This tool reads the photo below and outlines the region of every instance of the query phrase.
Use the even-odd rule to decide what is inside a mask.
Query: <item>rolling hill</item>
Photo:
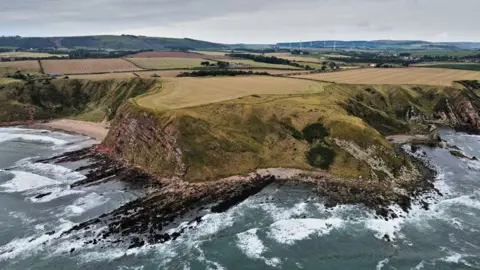
[[[185,38],[181,39],[175,38],[151,37],[142,36],[126,35],[117,36],[113,35],[100,35],[98,36],[86,36],[64,37],[22,37],[18,36],[10,37],[0,37],[0,47],[5,47],[27,49],[63,48],[72,49],[78,48],[101,49],[130,50],[140,50],[151,49],[155,50],[170,49],[223,49],[227,48],[225,45],[203,41]]]

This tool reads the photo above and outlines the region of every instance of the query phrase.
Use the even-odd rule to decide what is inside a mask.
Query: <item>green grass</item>
[[[426,55],[435,56],[443,56],[462,57],[474,55],[478,55],[480,53],[479,51],[467,50],[454,51],[438,50],[401,50],[399,51],[391,51],[394,53],[410,53],[414,56],[422,56]]]
[[[480,71],[480,64],[438,64],[436,65],[428,65],[425,67],[434,68],[441,68],[452,69],[469,70]]]

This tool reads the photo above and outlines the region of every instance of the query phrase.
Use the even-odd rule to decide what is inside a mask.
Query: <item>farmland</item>
[[[52,54],[47,53],[31,52],[3,52],[5,53],[0,53],[0,58],[38,58],[57,57],[68,57],[68,55]]]
[[[136,66],[140,68],[147,69],[180,69],[184,68],[187,69],[193,68],[197,68],[201,67],[201,62],[207,61],[199,58],[127,58],[126,60],[130,62]],[[212,62],[214,61],[209,61]]]
[[[360,69],[347,71],[305,75],[296,76],[294,77],[300,78],[351,84],[376,84],[429,85],[451,85],[453,81],[460,80],[476,80],[480,79],[480,72],[472,71],[442,69],[426,68],[406,68],[384,69],[379,68],[377,69]]]
[[[301,80],[286,78],[277,78],[265,76],[250,76],[248,77],[225,77],[203,78],[172,78],[164,81],[164,89],[158,93],[137,99],[138,104],[145,107],[163,110],[175,109],[185,107],[190,107],[238,98],[249,95],[276,94],[313,93],[323,91],[324,84],[305,80]]]
[[[72,74],[84,74],[93,73],[112,72],[127,71],[131,71],[142,70],[131,63],[125,60],[121,59],[85,59],[83,60],[42,60],[41,62],[45,73]]]
[[[201,58],[205,57],[205,55],[198,53],[187,52],[167,51],[153,51],[151,52],[143,52],[127,56],[127,58],[166,58],[164,57],[171,58]]]
[[[3,75],[7,73],[13,73],[20,70],[26,72],[31,73],[35,73],[40,72],[40,67],[38,63],[38,61],[32,60],[30,61],[24,61],[4,62],[0,62],[0,75]]]
[[[256,62],[252,60],[244,59],[219,59],[215,58],[215,59],[233,64],[237,64],[238,65],[234,67],[243,67],[262,68],[283,69],[299,69],[299,68],[292,66],[276,64],[272,64],[260,62]]]
[[[439,64],[426,64],[421,66],[423,66],[431,68],[441,68],[450,69],[469,70],[480,71],[480,64],[458,63],[441,63]]]

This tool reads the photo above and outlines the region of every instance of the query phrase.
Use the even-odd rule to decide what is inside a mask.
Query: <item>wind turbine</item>
[[[334,44],[334,51],[336,51],[336,45],[337,41],[335,41]]]

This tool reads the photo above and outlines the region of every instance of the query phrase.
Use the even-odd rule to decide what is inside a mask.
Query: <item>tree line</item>
[[[198,70],[200,71],[184,72],[180,73],[177,77],[197,77],[218,76],[239,76],[258,75],[263,75],[265,76],[272,75],[267,72],[255,72],[251,71],[233,70]]]

